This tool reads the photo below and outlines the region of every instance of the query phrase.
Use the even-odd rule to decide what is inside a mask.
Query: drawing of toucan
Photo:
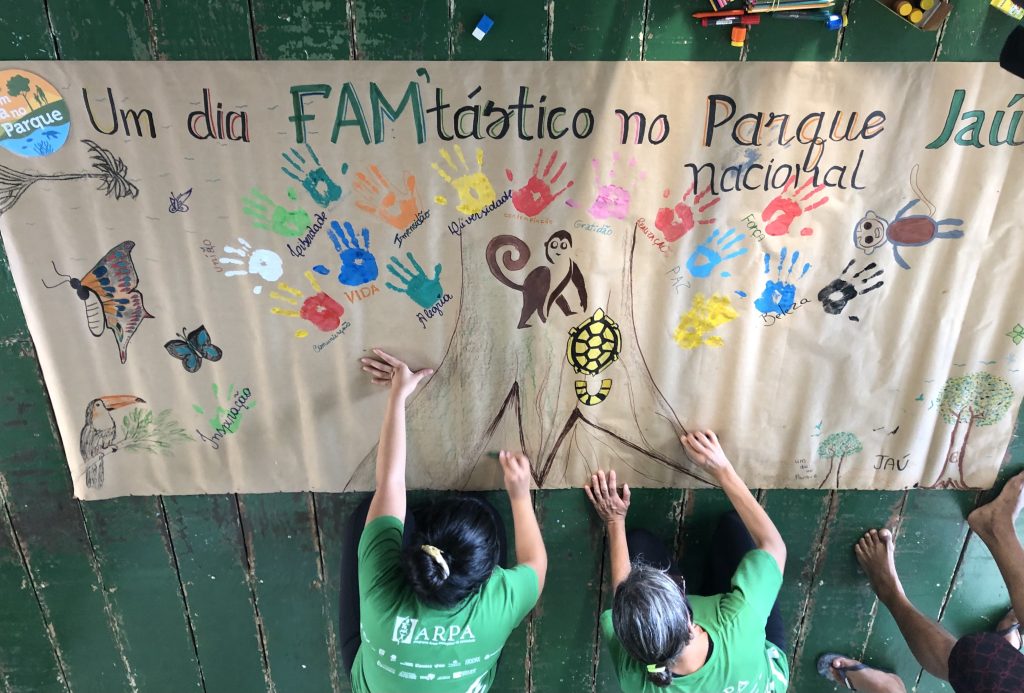
[[[85,422],[80,434],[80,451],[86,467],[86,481],[88,488],[101,488],[104,480],[104,470],[103,459],[106,454],[116,452],[116,438],[117,434],[116,423],[111,412],[117,409],[139,403],[145,403],[144,399],[131,395],[110,395],[93,399],[87,406],[85,414]]]

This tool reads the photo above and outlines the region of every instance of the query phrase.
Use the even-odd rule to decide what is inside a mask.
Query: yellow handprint
[[[717,327],[738,317],[738,313],[732,306],[728,295],[714,294],[707,300],[701,292],[694,297],[691,309],[681,317],[673,336],[677,344],[685,349],[695,349],[703,344],[713,347],[721,347],[724,343],[724,339],[719,336],[704,336],[708,332],[712,331]]]
[[[459,197],[460,204],[455,209],[467,215],[477,213],[496,199],[496,193],[490,181],[482,171],[482,167],[484,156],[482,149],[478,148],[476,152],[477,172],[471,172],[459,144],[455,144],[453,149],[465,173],[460,176],[453,178],[453,174],[458,174],[459,170],[455,163],[446,149],[442,148],[439,152],[451,173],[442,168],[438,163],[430,164],[441,178],[454,187]],[[436,196],[434,201],[445,206],[448,200],[442,196]]]

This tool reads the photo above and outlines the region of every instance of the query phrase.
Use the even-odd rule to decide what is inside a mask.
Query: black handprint
[[[851,300],[858,296],[869,292],[881,287],[885,283],[881,280],[866,288],[858,289],[856,285],[858,279],[861,286],[882,274],[884,270],[877,267],[876,263],[870,263],[857,272],[848,280],[844,278],[856,260],[851,260],[844,269],[839,276],[819,291],[817,297],[826,313],[833,315],[840,315]],[[865,277],[861,278],[862,275],[877,268],[876,272]],[[859,321],[859,317],[850,315],[849,319],[853,321]]]

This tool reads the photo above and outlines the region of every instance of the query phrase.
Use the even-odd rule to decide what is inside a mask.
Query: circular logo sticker
[[[71,122],[66,102],[54,86],[41,77],[29,71],[18,69],[0,70],[0,145],[14,153],[26,157],[37,157],[46,156],[60,149],[68,138]]]

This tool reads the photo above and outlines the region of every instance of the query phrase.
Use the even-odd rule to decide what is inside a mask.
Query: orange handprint
[[[815,187],[801,197],[800,195],[814,180],[810,179],[791,193],[788,192],[797,179],[795,175],[788,179],[781,193],[771,200],[762,212],[762,220],[768,222],[765,231],[769,235],[776,236],[789,234],[791,224],[800,215],[811,211],[828,202],[829,198],[825,197],[813,202],[809,200],[824,189],[825,185],[821,184]],[[800,230],[800,235],[805,236],[811,235],[814,231],[809,227],[805,227]]]
[[[701,201],[712,189],[710,184],[704,190],[695,196],[691,204],[688,198],[695,189],[695,185],[690,187],[679,202],[672,207],[663,207],[658,210],[655,220],[655,225],[663,234],[666,240],[670,242],[677,240],[694,228],[696,224],[712,224],[716,221],[716,217],[704,218],[695,220],[693,206],[697,207],[697,213],[702,214],[720,201],[720,197],[714,196],[702,206]],[[671,192],[666,188],[663,193],[663,197],[667,199]]]
[[[415,176],[407,172],[403,174],[405,178],[405,190],[396,190],[375,164],[371,164],[368,172],[357,172],[354,187],[359,198],[356,202],[357,207],[378,217],[397,230],[405,230],[415,222],[421,210],[415,188],[416,182]]]

